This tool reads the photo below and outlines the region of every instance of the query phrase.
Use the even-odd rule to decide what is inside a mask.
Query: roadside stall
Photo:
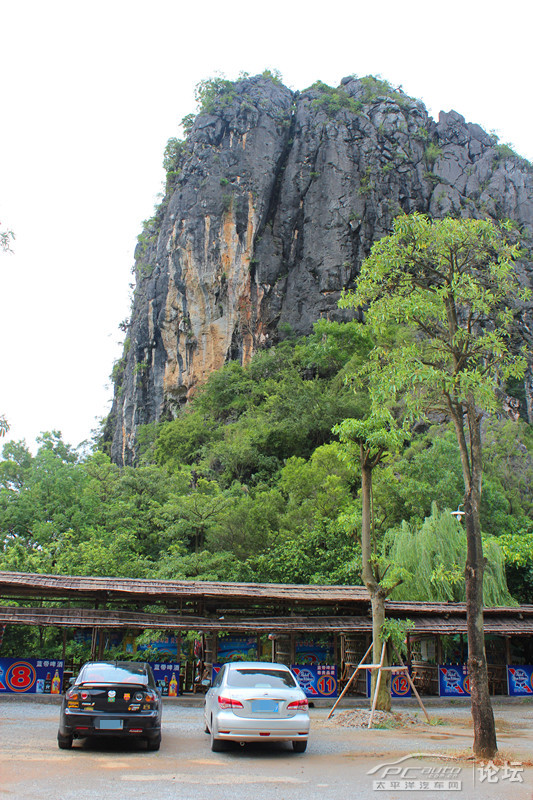
[[[91,658],[103,658],[110,643],[122,642],[124,657],[141,656],[155,665],[160,684],[168,695],[202,690],[201,677],[210,676],[214,665],[230,659],[274,659],[293,667],[310,697],[335,697],[343,690],[371,641],[372,627],[369,598],[365,587],[142,580],[0,572],[0,626],[36,626],[39,632],[51,627],[63,632],[59,652],[41,654],[45,677],[24,653],[4,654],[0,651],[0,691],[50,691],[74,665],[65,665],[65,643],[83,629],[90,638]],[[416,689],[422,694],[453,696],[468,694],[468,676],[466,672],[466,608],[459,603],[388,602],[386,606],[387,616],[414,623],[407,637],[407,662]],[[484,617],[491,693],[533,696],[533,605],[523,606],[486,608]],[[147,631],[160,632],[148,649],[137,648],[136,636]],[[349,689],[363,696],[367,694],[366,676],[360,676]],[[398,696],[406,696],[400,680],[396,688]]]

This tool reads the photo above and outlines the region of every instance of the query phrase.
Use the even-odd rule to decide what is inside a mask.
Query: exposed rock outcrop
[[[337,304],[342,287],[352,286],[373,242],[389,232],[397,213],[418,211],[440,217],[447,215],[514,219],[531,236],[533,232],[533,168],[457,112],[441,113],[438,123],[430,118],[423,104],[373,78],[345,78],[336,90],[319,83],[304,92],[294,93],[269,75],[217,85],[195,120],[185,143],[175,145],[168,163],[167,195],[142,235],[136,253],[136,285],[130,326],[123,356],[115,371],[115,399],[107,427],[114,462],[134,463],[137,426],[172,415],[206,377],[230,358],[246,363],[255,351],[292,331],[304,335],[318,318],[345,319]],[[532,319],[525,313],[520,321],[523,337],[532,341]],[[523,266],[523,280],[532,283],[531,263]]]

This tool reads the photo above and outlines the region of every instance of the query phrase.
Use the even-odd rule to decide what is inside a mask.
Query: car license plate
[[[253,700],[251,706],[252,712],[268,712],[277,713],[279,709],[279,705],[277,701],[267,699],[263,700]]]
[[[99,728],[109,730],[118,730],[122,729],[123,725],[123,721],[121,719],[117,719],[111,720],[101,719],[99,722]]]

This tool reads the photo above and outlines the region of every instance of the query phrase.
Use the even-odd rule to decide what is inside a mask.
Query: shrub
[[[436,144],[433,142],[426,147],[425,154],[425,158],[428,165],[432,166],[442,152],[442,149]]]
[[[320,93],[320,96],[312,101],[312,106],[325,111],[328,116],[333,117],[344,108],[356,113],[361,109],[362,105],[360,102],[354,100],[346,91],[343,87],[333,88],[320,81],[312,85],[311,89]]]

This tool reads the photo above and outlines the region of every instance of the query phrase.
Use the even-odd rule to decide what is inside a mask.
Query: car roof
[[[225,665],[231,669],[253,669],[276,670],[285,670],[290,671],[290,669],[287,665],[279,663],[257,661],[259,662],[244,662],[229,662]]]
[[[99,660],[95,661],[90,661],[85,663],[82,668],[90,666],[92,667],[97,666],[102,666],[111,667],[119,669],[133,669],[137,671],[143,670],[146,671],[149,666],[147,662],[127,661],[116,661]]]
[[[117,683],[137,683],[144,685],[150,683],[152,679],[150,666],[145,662],[119,661],[96,661],[92,662],[88,662],[82,666],[75,683],[104,683],[108,682]]]

